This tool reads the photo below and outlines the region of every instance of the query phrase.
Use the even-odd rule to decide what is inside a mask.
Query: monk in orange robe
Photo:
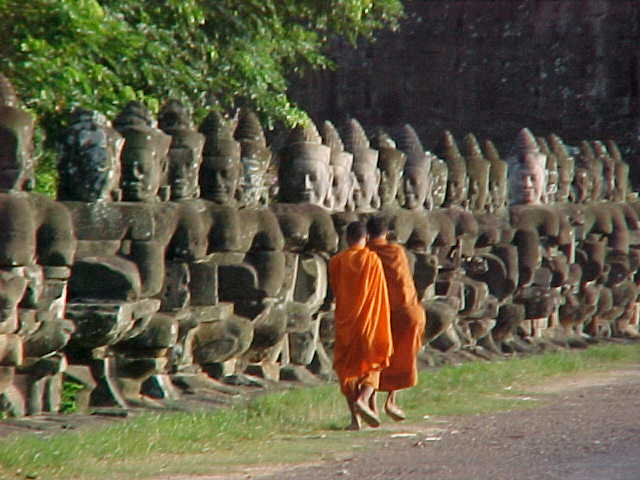
[[[391,313],[391,326],[394,352],[390,360],[390,365],[381,372],[378,390],[389,392],[385,404],[385,411],[394,420],[399,421],[405,419],[405,414],[396,404],[396,391],[414,386],[417,382],[417,354],[422,345],[422,341],[426,320],[425,312],[418,300],[414,282],[406,254],[402,246],[387,241],[388,225],[383,217],[371,217],[366,224],[369,237],[368,248],[377,254],[382,262],[388,290]],[[375,394],[371,399],[370,407],[376,412]]]
[[[333,351],[333,365],[339,380],[341,391],[346,398],[351,415],[351,423],[347,429],[357,430],[361,429],[361,419],[371,426],[376,427],[380,425],[379,417],[370,407],[371,398],[379,386],[380,371],[388,365],[392,350],[389,302],[382,264],[377,255],[366,248],[366,228],[361,222],[353,222],[347,226],[346,235],[348,248],[332,257],[329,262],[329,278],[335,301],[335,341]]]

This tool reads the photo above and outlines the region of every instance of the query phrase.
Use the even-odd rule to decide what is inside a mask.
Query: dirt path
[[[528,388],[526,396],[518,396],[523,401],[542,400],[529,409],[481,415],[440,418],[427,418],[418,423],[394,424],[387,419],[376,435],[360,434],[353,435],[349,452],[337,453],[330,437],[318,436],[319,450],[328,452],[322,456],[310,454],[306,464],[289,464],[285,454],[280,465],[260,465],[232,467],[235,473],[220,474],[214,470],[211,474],[194,476],[176,475],[158,477],[153,480],[316,480],[320,479],[415,480],[509,480],[523,478],[530,480],[640,480],[640,365],[632,367],[598,374],[588,374],[550,381],[538,387]],[[83,428],[82,417],[35,418],[17,422],[3,421],[0,433]],[[123,419],[104,417],[98,420],[88,420],[92,424],[117,422]],[[515,396],[513,392],[505,389],[504,396]]]
[[[281,480],[356,479],[379,480],[423,480],[428,479],[451,480],[509,480],[523,478],[530,480],[640,480],[640,366],[596,375],[586,375],[547,384],[532,390],[532,397],[545,400],[542,404],[531,409],[465,417],[426,419],[424,424],[405,425],[401,433],[390,431],[377,438],[363,436],[358,454],[313,465],[258,468],[246,469],[237,476],[199,476],[197,480],[240,479]],[[187,477],[173,477],[172,480],[195,480]]]

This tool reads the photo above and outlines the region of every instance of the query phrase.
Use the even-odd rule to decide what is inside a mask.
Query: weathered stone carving
[[[0,410],[20,415],[57,411],[64,379],[82,383],[79,405],[162,406],[164,399],[178,399],[183,392],[202,389],[233,390],[226,383],[258,385],[282,379],[312,382],[331,376],[332,314],[325,259],[337,250],[344,225],[377,213],[387,217],[393,237],[408,250],[418,294],[428,319],[421,359],[432,363],[562,347],[581,347],[602,337],[639,338],[640,301],[636,277],[640,265],[639,202],[629,183],[629,166],[615,141],[584,140],[571,147],[557,135],[535,137],[527,128],[520,131],[510,155],[502,158],[494,142],[466,134],[462,154],[451,132],[445,130],[434,154],[428,151],[408,123],[397,132],[397,143],[381,128],[369,140],[360,122],[351,118],[341,136],[331,122],[323,122],[320,134],[312,122],[295,128],[273,158],[256,113],[244,108],[229,115],[213,110],[195,131],[188,108],[172,99],[161,107],[157,123],[142,103],[130,102],[111,125],[100,113],[76,109],[60,144],[58,201],[27,192],[33,183],[32,139],[33,119],[20,108],[10,83],[0,75],[0,206],[3,210],[0,253]],[[278,189],[278,201],[273,202],[268,193]]]
[[[30,115],[19,108],[17,96],[8,80],[0,74],[0,208],[2,212],[0,243],[0,269],[3,273],[6,290],[3,294],[8,305],[3,331],[0,336],[4,352],[3,368],[9,376],[1,382],[4,388],[0,396],[3,408],[16,415],[41,413],[45,411],[56,412],[59,407],[59,394],[66,365],[66,355],[62,352],[73,330],[73,325],[66,320],[65,311],[66,288],[76,244],[68,211],[61,204],[41,195],[24,191],[33,186],[32,138],[34,121]],[[19,301],[17,313],[13,305]]]

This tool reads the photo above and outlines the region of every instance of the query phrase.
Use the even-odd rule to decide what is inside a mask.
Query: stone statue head
[[[602,167],[602,198],[605,200],[611,200],[614,195],[616,179],[615,174],[615,162],[603,142],[597,140],[592,143],[593,150],[596,158]]]
[[[140,102],[129,102],[113,122],[114,127],[124,136],[125,142],[121,157],[121,181],[122,199],[126,201],[140,201],[144,202],[155,201],[160,187],[166,180],[168,161],[168,152],[171,142],[171,137],[165,134],[154,126],[154,122],[148,110]]]
[[[431,196],[431,189],[432,185],[430,177],[431,161],[432,157],[428,156],[414,129],[409,125],[405,125],[402,130],[399,137],[400,143],[400,149],[406,154],[407,158],[404,169],[402,187],[403,207],[412,210],[425,208],[425,202],[430,208],[432,203]]]
[[[629,179],[629,173],[630,169],[628,164],[623,160],[622,155],[617,144],[614,140],[607,140],[607,146],[608,150],[613,160],[614,164],[615,187],[612,200],[618,202],[625,201],[630,190]]]
[[[546,162],[545,166],[546,172],[546,184],[545,193],[543,197],[545,202],[546,203],[550,204],[556,201],[559,177],[558,170],[558,165],[557,158],[551,149],[548,143],[544,137],[538,137],[537,140],[541,153],[546,156]]]
[[[568,202],[575,173],[575,160],[569,153],[568,149],[559,136],[553,134],[548,137],[548,142],[551,150],[554,154],[557,162],[558,177],[557,182],[557,189],[555,199],[558,202]]]
[[[355,175],[352,171],[353,157],[351,153],[344,151],[344,145],[336,128],[331,122],[325,121],[323,125],[321,133],[323,143],[331,148],[330,163],[333,175],[331,191],[331,209],[337,212],[348,211],[353,211],[355,207],[353,195],[356,187],[356,182]]]
[[[166,140],[151,133],[149,129],[138,127],[131,127],[124,133],[126,140],[121,159],[122,179],[121,178],[122,199],[126,201],[137,201],[146,202],[155,201],[162,182],[162,158],[166,156],[170,140]]]
[[[381,176],[380,175],[379,195],[382,208],[397,205],[397,198],[401,183],[403,172],[406,162],[406,154],[396,148],[396,144],[386,132],[379,130],[374,137],[372,145],[379,153],[378,166]]]
[[[441,208],[446,198],[448,178],[448,169],[445,161],[437,157],[432,152],[427,152],[427,155],[431,156],[431,166],[430,175],[432,183],[431,194],[432,203],[430,208]]]
[[[525,128],[519,132],[513,155],[510,159],[509,172],[510,199],[512,204],[522,204],[535,205],[543,203],[546,183],[546,179],[545,168],[546,158],[540,150],[535,138],[529,130]]]
[[[63,135],[63,140],[60,147],[60,158],[58,163],[59,179],[58,200],[70,200],[86,202],[107,201],[116,198],[121,176],[120,156],[125,140],[116,130],[110,127],[105,117],[97,112],[78,109],[73,112],[70,124]]]
[[[196,198],[199,196],[199,172],[202,161],[202,156],[205,140],[205,136],[193,130],[190,111],[178,100],[170,100],[160,110],[158,118],[158,127],[171,137],[171,144],[168,154],[168,164],[167,181],[171,190],[171,199],[176,200]]]
[[[592,185],[591,172],[587,168],[581,167],[577,167],[574,174],[572,199],[576,203],[585,203],[590,201],[592,193]]]
[[[32,116],[18,107],[18,100],[12,85],[6,77],[0,74],[0,190],[16,190],[31,189],[35,185],[34,166],[32,155],[33,145],[32,141],[34,128],[34,121]]]
[[[379,188],[381,176],[380,171],[377,166],[378,162],[378,151],[370,148],[369,141],[363,128],[359,122],[354,119],[350,119],[346,124],[344,137],[346,150],[352,153],[354,158],[352,169],[355,174],[359,187],[354,194],[355,206],[357,211],[370,211],[378,209],[380,205]]]
[[[506,207],[508,202],[508,165],[505,161],[501,160],[499,153],[492,141],[486,140],[484,143],[484,155],[490,164],[489,183],[490,205],[490,210],[494,212],[502,209]]]
[[[589,201],[601,201],[604,188],[603,173],[603,167],[602,162],[596,155],[589,141],[584,140],[579,143],[579,151],[576,162],[578,166],[589,171],[591,177],[590,182],[591,184]]]
[[[240,142],[242,171],[240,183],[240,192],[239,199],[242,206],[254,208],[268,203],[269,197],[266,175],[270,165],[272,155],[271,151],[267,146],[265,135],[257,115],[252,110],[242,107],[239,112],[239,119],[235,134],[236,141]]]
[[[487,211],[489,204],[489,180],[491,165],[485,158],[475,135],[469,133],[463,138],[468,182],[468,194],[469,208],[471,211],[480,213]]]
[[[205,142],[203,154],[203,160],[200,170],[199,180],[201,197],[218,204],[235,204],[236,196],[242,171],[240,160],[241,156],[240,143],[233,137],[238,121],[238,112],[231,116],[226,116],[217,111],[213,111],[207,115],[200,127],[200,132],[205,135]]]
[[[445,131],[438,146],[436,154],[445,160],[448,169],[447,190],[444,207],[461,206],[467,202],[468,180],[466,169],[466,163],[451,132]]]
[[[331,202],[331,188],[333,181],[333,173],[330,166],[331,148],[323,144],[320,135],[313,122],[309,121],[304,125],[299,125],[293,130],[280,154],[278,169],[279,195],[280,201],[287,203],[308,203],[328,208]]]

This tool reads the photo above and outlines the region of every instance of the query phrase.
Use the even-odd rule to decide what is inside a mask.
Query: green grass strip
[[[102,426],[78,431],[50,434],[22,434],[0,440],[0,478],[92,479],[97,478],[145,478],[167,472],[166,466],[175,463],[171,459],[184,456],[206,456],[207,462],[192,462],[190,472],[211,467],[216,461],[221,464],[279,459],[278,449],[296,450],[283,443],[283,439],[328,436],[338,442],[348,434],[337,430],[348,422],[346,405],[335,384],[320,387],[292,389],[258,396],[245,405],[191,413],[149,413],[106,427]],[[409,422],[431,416],[479,413],[514,407],[523,408],[523,403],[503,394],[508,386],[513,393],[554,376],[610,369],[617,366],[640,363],[640,344],[625,345],[605,344],[578,351],[569,350],[501,361],[487,362],[480,361],[422,371],[418,386],[401,393],[400,401],[409,416]]]

